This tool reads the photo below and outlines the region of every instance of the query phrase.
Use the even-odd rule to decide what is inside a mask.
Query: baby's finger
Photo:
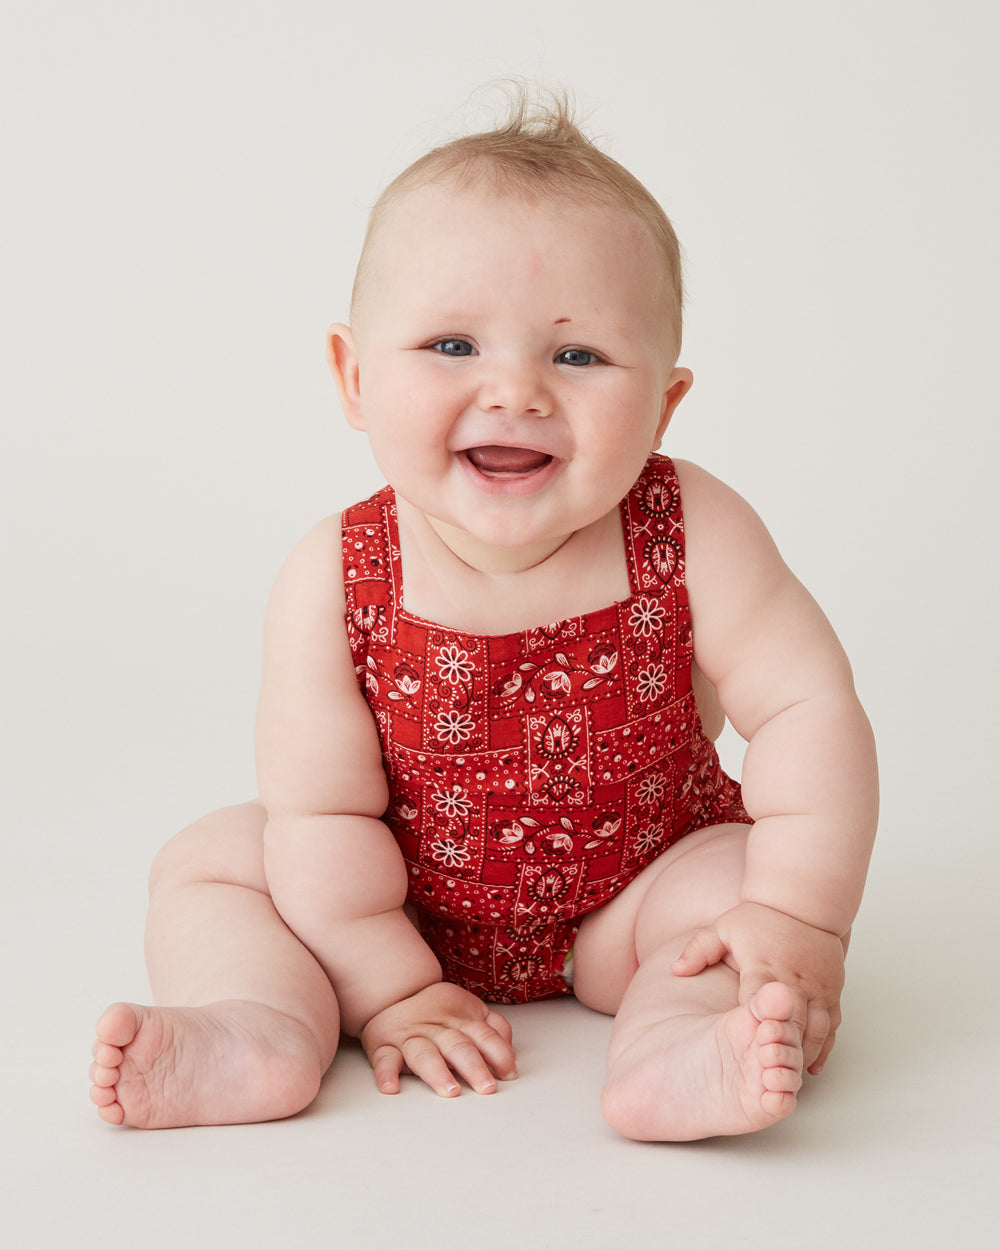
[[[807,1069],[811,1069],[816,1063],[831,1032],[830,1012],[819,1002],[813,1001],[808,1006],[805,1029],[803,1037],[803,1057]]]
[[[434,1040],[449,1068],[459,1076],[477,1093],[490,1094],[496,1092],[497,1080],[487,1061],[487,1044],[471,1038],[467,1032],[451,1029],[435,1034]],[[488,1041],[494,1045],[498,1043],[508,1050],[505,1043],[491,1029]],[[508,1061],[512,1060],[512,1051]]]
[[[403,1058],[410,1072],[419,1078],[440,1096],[449,1098],[458,1096],[461,1092],[460,1086],[441,1053],[437,1045],[426,1037],[417,1036],[404,1041],[402,1047]]]
[[[505,1039],[509,1045],[512,1041],[513,1035],[513,1030],[509,1021],[502,1015],[498,1012],[489,1009],[485,1018],[485,1022]]]
[[[806,1056],[806,1068],[813,1075],[818,1075],[822,1070],[834,1046],[837,1031],[842,1023],[842,1012],[838,1001],[828,1008],[828,1026],[827,1033],[817,1057],[813,1060],[810,1056]]]
[[[504,1081],[516,1079],[517,1073],[515,1052],[511,1043],[512,1032],[508,1023],[496,1013],[490,1013],[482,1023],[466,1026],[464,1031],[474,1044],[494,1075]],[[495,1026],[494,1021],[507,1026],[503,1033]]]
[[[727,948],[716,930],[712,928],[705,928],[697,931],[691,936],[679,956],[671,966],[672,973],[679,976],[692,976],[721,961],[727,953]]]
[[[813,1063],[808,1065],[807,1069],[810,1074],[816,1076],[821,1073],[835,1044],[836,1036],[835,1031],[831,1029],[817,1059]]]
[[[370,1057],[370,1061],[378,1088],[382,1093],[391,1094],[398,1093],[400,1088],[400,1075],[403,1063],[403,1057],[399,1049],[395,1045],[383,1044],[377,1048]]]

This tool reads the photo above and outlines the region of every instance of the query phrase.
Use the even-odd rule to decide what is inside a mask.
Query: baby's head
[[[396,212],[404,211],[407,194],[427,185],[443,185],[454,189],[484,192],[528,202],[602,205],[620,211],[638,222],[649,238],[661,267],[662,297],[656,301],[665,313],[664,337],[673,361],[680,351],[683,295],[680,249],[672,225],[659,203],[633,174],[593,144],[574,123],[566,97],[553,95],[548,102],[532,101],[523,90],[516,90],[510,97],[506,119],[495,129],[458,138],[428,152],[407,168],[385,189],[373,208],[355,280],[351,308],[352,322],[361,308],[381,231]]]
[[[591,144],[574,125],[564,104],[529,106],[521,96],[497,130],[453,141],[418,160],[389,186],[374,208],[355,286],[350,326],[331,326],[327,352],[348,422],[367,434],[373,455],[397,496],[433,522],[454,552],[473,567],[532,567],[574,533],[614,513],[660,441],[678,403],[691,385],[690,371],[675,367],[680,344],[681,288],[678,244],[663,210],[634,177]]]

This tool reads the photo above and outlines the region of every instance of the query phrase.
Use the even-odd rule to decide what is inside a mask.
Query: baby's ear
[[[365,426],[361,403],[359,366],[357,351],[353,334],[348,326],[335,322],[328,331],[326,353],[328,365],[335,380],[343,409],[349,424],[357,430],[364,430]]]
[[[664,393],[660,417],[652,450],[657,450],[676,408],[693,384],[693,373],[687,368],[675,368],[669,377],[667,387]]]

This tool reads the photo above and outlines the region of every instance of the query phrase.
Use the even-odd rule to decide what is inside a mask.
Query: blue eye
[[[556,356],[556,362],[573,366],[588,366],[599,362],[599,358],[591,351],[583,349],[568,349]]]
[[[451,357],[466,357],[472,355],[474,349],[467,340],[455,338],[447,338],[431,344],[432,349],[443,355]]]

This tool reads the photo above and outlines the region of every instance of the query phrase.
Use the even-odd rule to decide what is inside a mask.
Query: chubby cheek
[[[363,408],[371,426],[390,430],[395,437],[417,444],[423,440],[433,443],[445,437],[461,405],[452,388],[444,386],[433,370],[410,368],[379,379],[371,388],[362,387]]]
[[[432,482],[440,478],[449,456],[445,441],[446,433],[439,428],[427,408],[409,401],[405,392],[397,396],[390,414],[385,408],[372,413],[365,426],[372,454],[386,480],[405,492],[404,486],[416,486],[419,481]]]
[[[617,402],[613,402],[596,414],[591,422],[586,440],[598,455],[605,455],[615,460],[638,458],[642,464],[654,448],[657,441],[657,429],[659,422],[659,410],[650,407],[648,402],[640,406],[627,404],[619,398]],[[579,440],[582,445],[585,438],[581,436]]]

